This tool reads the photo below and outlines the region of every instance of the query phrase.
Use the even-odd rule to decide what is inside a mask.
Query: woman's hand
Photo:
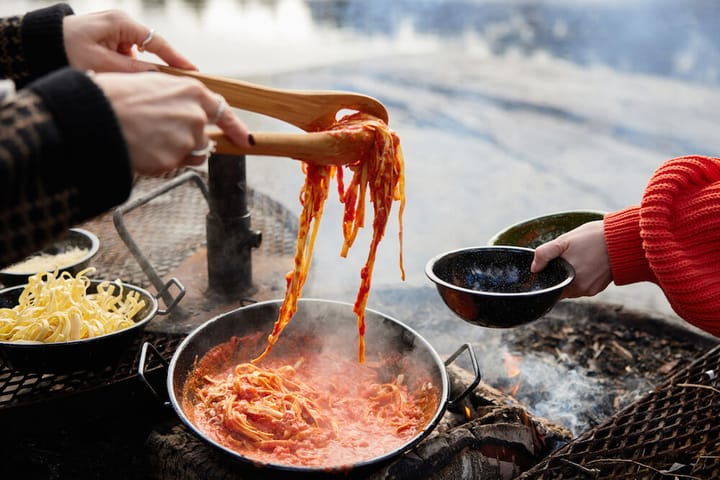
[[[147,72],[143,73],[99,73],[93,77],[109,99],[121,125],[134,169],[138,174],[155,175],[186,165],[199,165],[209,157],[203,154],[192,155],[192,150],[201,150],[209,145],[209,139],[205,132],[205,126],[214,123],[237,145],[249,147],[248,131],[245,126],[234,114],[230,108],[220,107],[225,101],[194,78],[167,75],[163,73]]]
[[[612,274],[604,234],[603,220],[586,223],[536,248],[533,262],[531,268],[531,272],[538,272],[545,268],[550,261],[557,257],[562,257],[574,267],[576,275],[574,280],[563,292],[563,298],[569,298],[585,296],[592,296],[604,290],[612,280]]]
[[[164,38],[142,24],[134,20],[125,12],[118,10],[108,10],[101,12],[66,16],[63,21],[63,33],[66,52],[70,65],[83,70],[92,70],[96,72],[138,72],[158,69],[152,63],[138,60],[133,50],[133,46],[141,47],[145,50],[154,54],[171,66],[179,68],[197,70],[193,64],[174,49],[170,45]]]

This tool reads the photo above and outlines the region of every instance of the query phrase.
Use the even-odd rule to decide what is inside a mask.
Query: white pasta
[[[96,271],[92,267],[79,272],[74,278],[69,272],[43,272],[31,276],[18,301],[18,305],[12,308],[0,308],[0,341],[64,342],[90,338],[124,329],[134,325],[133,317],[146,305],[137,291],[129,291],[123,300],[123,285],[118,279],[114,282],[105,281],[98,284],[96,293],[85,293],[91,281],[85,274]]]

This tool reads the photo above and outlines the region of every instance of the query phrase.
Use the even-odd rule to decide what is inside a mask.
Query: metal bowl
[[[445,303],[456,315],[474,325],[496,328],[508,328],[528,323],[539,318],[549,311],[559,299],[564,288],[571,283],[575,275],[574,268],[562,258],[553,259],[544,270],[536,274],[529,272],[535,251],[529,248],[508,246],[480,246],[455,250],[441,254],[431,259],[426,266],[426,274],[435,284],[440,295]]]
[[[67,271],[72,274],[75,275],[88,266],[90,261],[98,252],[100,243],[98,237],[89,231],[79,228],[72,228],[62,237],[46,248],[27,258],[28,259],[40,254],[57,255],[68,251],[73,248],[87,249],[86,254],[79,259],[69,264],[57,266],[59,271]],[[27,271],[20,272],[15,268],[10,272],[9,267],[4,270],[0,270],[0,283],[7,287],[26,284],[29,277],[40,272],[36,271]]]
[[[133,325],[125,329],[94,337],[73,341],[48,343],[0,341],[0,363],[18,371],[38,373],[68,373],[78,370],[96,370],[104,368],[118,360],[126,349],[129,348],[135,338],[157,314],[166,314],[177,302],[179,298],[166,310],[160,309],[158,299],[146,290],[134,285],[123,283],[123,300],[130,291],[137,292],[145,303],[144,307],[135,316]],[[26,285],[19,285],[0,290],[0,308],[13,308],[18,304],[18,300]],[[103,280],[91,280],[86,293],[94,293]],[[184,289],[174,277],[170,282],[175,283],[184,295]]]
[[[525,220],[510,226],[498,232],[488,241],[488,245],[502,245],[534,248],[578,227],[583,224],[592,221],[604,219],[605,212],[592,210],[575,210],[554,213]]]

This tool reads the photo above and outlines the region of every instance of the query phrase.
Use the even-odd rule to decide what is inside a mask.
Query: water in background
[[[720,129],[720,3],[701,0],[456,0],[78,0],[71,3],[78,13],[120,7],[161,33],[205,71],[286,88],[356,90],[379,98],[390,109],[390,126],[400,134],[407,163],[407,205],[404,228],[407,286],[429,286],[424,274],[425,261],[440,252],[486,242],[499,229],[526,218],[569,209],[614,210],[638,202],[644,186],[655,167],[668,158],[686,154],[718,154],[717,140]],[[359,238],[348,260],[338,258],[341,236],[338,203],[329,201],[306,292],[350,301],[370,237]],[[296,161],[267,157],[248,157],[248,177],[252,186],[299,212],[297,194],[303,179]],[[669,308],[656,286],[611,287],[600,298],[632,307],[670,313]],[[374,278],[374,288],[399,285],[397,223],[392,221],[380,250]],[[0,14],[6,15],[55,3],[42,0],[2,0]],[[294,128],[266,118],[240,113],[254,131]]]

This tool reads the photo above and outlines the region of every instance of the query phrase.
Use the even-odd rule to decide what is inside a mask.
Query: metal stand
[[[245,156],[219,155],[212,155],[209,160],[208,176],[209,198],[209,211],[206,222],[207,238],[208,284],[213,291],[224,294],[234,294],[247,293],[252,287],[252,266],[251,257],[252,249],[260,246],[262,238],[261,232],[251,230],[251,216],[248,210],[246,168]]]

